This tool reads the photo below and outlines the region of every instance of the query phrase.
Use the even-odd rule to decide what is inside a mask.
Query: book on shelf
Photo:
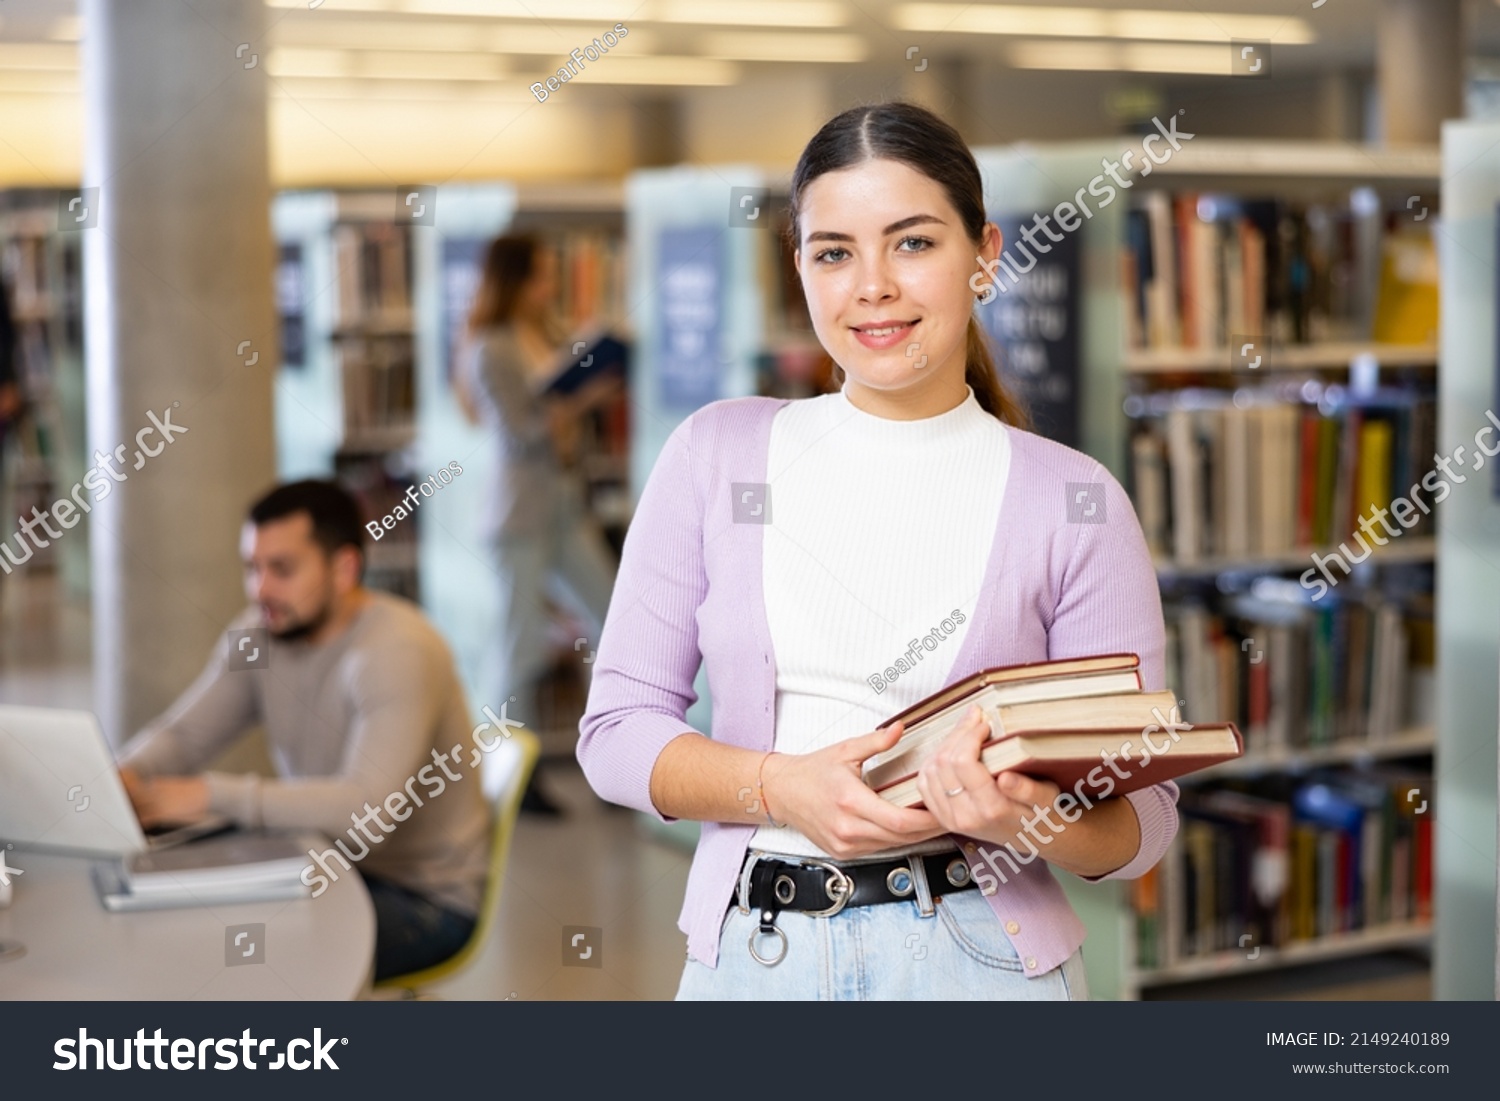
[[[899,806],[921,806],[915,775],[954,730],[965,722],[972,706],[980,707],[991,729],[980,749],[980,760],[993,775],[1012,770],[1046,778],[1068,789],[1100,784],[1102,763],[1120,758],[1130,763],[1123,770],[1112,766],[1111,793],[1122,794],[1236,757],[1243,751],[1242,738],[1232,723],[1183,728],[1173,693],[1142,691],[1138,657],[1131,653],[998,667],[981,671],[932,695],[887,720],[883,728],[901,720],[906,728],[895,746],[865,761],[862,778],[878,794]],[[1166,750],[1152,750],[1144,733],[1149,731]]]
[[[1306,780],[1283,780],[1242,790],[1186,791],[1179,802],[1180,830],[1162,861],[1131,887],[1137,966],[1147,971],[1222,952],[1238,952],[1254,960],[1257,948],[1280,948],[1299,942],[1432,918],[1433,815],[1430,775],[1379,769],[1323,773]]]
[[[353,330],[364,328],[410,328],[412,316],[412,302],[407,228],[390,223],[374,222],[344,222],[334,226],[332,236],[336,277],[338,314],[336,324],[340,329]]]
[[[1135,421],[1130,446],[1130,486],[1147,545],[1155,555],[1187,567],[1208,558],[1247,560],[1346,545],[1358,559],[1368,549],[1434,533],[1436,493],[1422,483],[1436,448],[1436,400],[1431,392],[1391,387],[1357,398],[1323,393],[1321,402],[1288,401],[1269,390],[1174,390],[1152,395]]]
[[[1193,596],[1166,601],[1168,677],[1183,689],[1185,718],[1190,722],[1197,716],[1227,717],[1244,731],[1247,758],[1340,744],[1381,745],[1403,730],[1431,723],[1434,654],[1431,592],[1382,593],[1348,587],[1314,601],[1289,582],[1256,595],[1222,595],[1212,602]]]
[[[1439,316],[1439,266],[1435,243],[1430,232],[1423,227],[1414,227],[1403,232],[1387,236],[1383,243],[1373,338],[1378,342],[1398,344],[1436,344],[1438,340]]]
[[[372,441],[387,441],[381,446],[393,448],[402,445],[396,437],[411,430],[415,420],[416,397],[414,353],[411,340],[342,342],[337,348],[341,374],[344,433],[345,444],[363,446]]]
[[[1435,263],[1424,266],[1422,248],[1432,246],[1428,226],[1410,226],[1386,234],[1380,212],[1358,210],[1348,201],[1313,203],[1225,194],[1152,190],[1141,193],[1127,214],[1121,272],[1128,346],[1135,348],[1225,348],[1238,336],[1255,337],[1265,347],[1332,341],[1435,342],[1436,296]]]
[[[539,234],[542,248],[551,254],[557,274],[557,298],[555,305],[558,316],[572,329],[599,318],[617,320],[625,317],[625,254],[623,236],[618,232],[582,229],[556,233]]]

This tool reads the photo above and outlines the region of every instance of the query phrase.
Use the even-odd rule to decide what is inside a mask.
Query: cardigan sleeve
[[[652,815],[662,822],[674,820],[658,811],[650,798],[650,780],[656,759],[667,743],[684,733],[699,733],[685,719],[686,711],[698,698],[693,686],[701,661],[696,614],[708,590],[703,549],[703,513],[694,478],[692,440],[694,417],[687,418],[669,437],[643,490],[624,544],[619,571],[598,647],[575,755],[598,796]]]
[[[1165,690],[1165,632],[1157,577],[1142,530],[1127,493],[1101,465],[1096,467],[1090,481],[1103,487],[1101,521],[1069,523],[1076,541],[1064,572],[1048,640],[1049,657],[1054,659],[1115,652],[1132,652],[1138,655],[1143,688],[1148,691]],[[1177,785],[1169,781],[1137,790],[1124,796],[1135,808],[1140,828],[1140,842],[1136,855],[1122,867],[1089,881],[1140,878],[1163,857],[1178,828]]]

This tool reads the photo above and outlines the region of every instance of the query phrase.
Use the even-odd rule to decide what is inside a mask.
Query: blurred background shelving
[[[1416,905],[1416,831],[1396,856],[1374,844],[1378,823],[1400,817],[1398,793],[1351,808],[1343,835],[1311,808],[1394,768],[1430,795],[1441,743],[1435,732],[1433,565],[1441,527],[1428,516],[1365,556],[1351,538],[1356,518],[1406,492],[1436,445],[1437,326],[1436,261],[1430,230],[1440,217],[1436,150],[1399,152],[1335,145],[1213,141],[1186,145],[1083,225],[1071,305],[1083,356],[1059,366],[1079,395],[1077,439],[1128,486],[1157,565],[1168,629],[1167,684],[1181,695],[1185,720],[1234,719],[1246,737],[1246,757],[1182,783],[1182,829],[1163,863],[1145,879],[1124,887],[1069,880],[1070,891],[1089,915],[1092,946],[1113,923],[1118,939],[1086,956],[1094,993],[1114,997],[1184,996],[1195,984],[1398,949],[1419,951],[1405,972],[1422,988],[1433,906],[1442,904],[1442,868],[1434,874],[1430,831],[1438,800],[1431,797],[1421,819],[1423,899]],[[994,216],[1048,212],[1129,145],[981,150]],[[1320,601],[1305,571],[1343,542],[1364,558],[1347,579],[1336,565]],[[1364,866],[1340,851],[1369,832]],[[1384,906],[1351,904],[1351,891],[1372,899],[1382,882]],[[1421,195],[1423,219],[1406,202]]]

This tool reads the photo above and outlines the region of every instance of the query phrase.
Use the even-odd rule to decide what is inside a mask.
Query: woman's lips
[[[880,350],[893,347],[908,341],[917,322],[909,321],[876,326],[859,327],[853,330],[856,339],[864,346],[873,350]]]

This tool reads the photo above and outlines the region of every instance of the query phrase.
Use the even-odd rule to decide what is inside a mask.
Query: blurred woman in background
[[[547,383],[567,361],[564,331],[552,313],[557,290],[556,258],[531,236],[507,235],[493,240],[486,253],[458,369],[458,392],[467,417],[490,431],[496,444],[482,528],[500,584],[499,622],[487,698],[510,702],[509,715],[534,728],[539,723],[538,682],[549,666],[546,595],[554,597],[585,624],[590,647],[597,644],[615,578],[615,557],[586,506],[582,482],[569,467],[576,450],[582,417],[619,390],[616,380],[599,380],[568,396],[544,392]],[[555,815],[561,812],[532,779],[521,809]]]

